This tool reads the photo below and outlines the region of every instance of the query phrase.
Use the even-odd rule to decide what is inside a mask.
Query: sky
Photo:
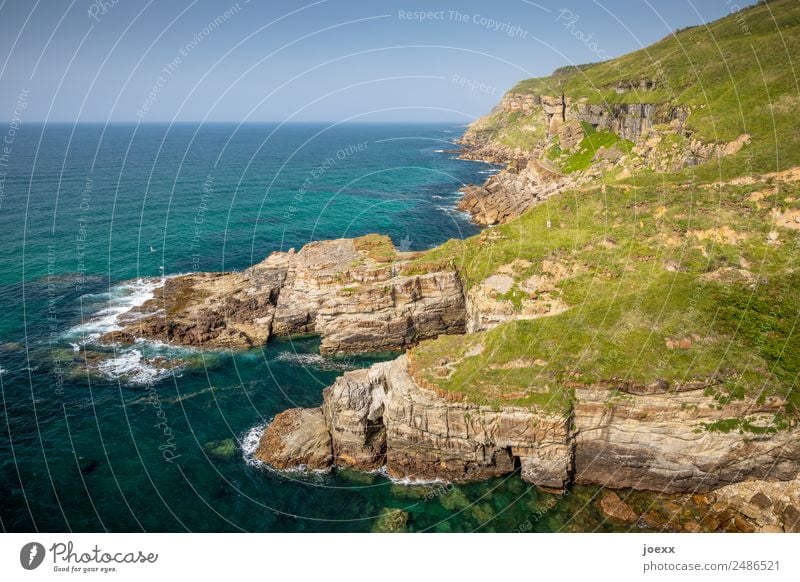
[[[0,0],[0,119],[34,122],[317,121],[430,121],[467,122],[489,111],[519,79],[546,75],[560,66],[605,60],[653,44],[677,28],[709,22],[739,8],[735,0],[539,0],[446,0],[311,0],[172,0]]]

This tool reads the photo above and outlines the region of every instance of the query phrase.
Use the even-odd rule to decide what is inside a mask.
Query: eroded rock
[[[302,408],[293,408],[278,414],[265,430],[254,454],[255,458],[277,469],[282,470],[301,467],[313,470],[325,470],[331,467],[332,459],[331,438],[321,408],[306,409]]]
[[[399,349],[445,333],[464,333],[466,316],[462,288],[454,268],[409,275],[403,273],[412,255],[397,252],[388,238],[375,236],[310,243],[297,253],[274,253],[262,262],[240,273],[197,273],[167,279],[151,300],[120,318],[123,329],[106,334],[101,340],[107,343],[131,342],[138,338],[156,339],[164,342],[195,346],[245,348],[263,344],[272,336],[311,333],[322,335],[322,353],[375,352]]]

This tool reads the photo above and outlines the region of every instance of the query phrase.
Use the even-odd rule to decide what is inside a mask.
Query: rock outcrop
[[[331,439],[321,408],[306,409],[294,408],[276,415],[271,424],[272,429],[265,434],[254,454],[256,458],[279,470],[301,467],[313,470],[325,470],[331,467],[332,455]]]
[[[240,273],[197,273],[167,279],[151,300],[121,317],[122,328],[103,337],[106,342],[132,341],[136,338],[147,338],[185,345],[216,347],[246,347],[263,344],[272,336],[311,333],[322,335],[322,353],[371,352],[399,349],[442,334],[463,333],[465,329],[465,305],[460,281],[454,268],[416,274],[403,274],[413,253],[397,253],[387,237],[370,236],[359,239],[344,239],[310,243],[298,252],[274,253],[262,262]]]
[[[557,261],[547,259],[541,262],[541,273],[530,276],[518,283],[514,280],[519,272],[531,267],[533,263],[523,259],[516,259],[471,288],[467,294],[467,332],[471,333],[488,330],[506,322],[533,319],[560,314],[567,310],[568,306],[562,299],[556,285],[578,270],[577,266],[569,266]],[[509,296],[515,297],[516,301],[507,300]]]
[[[545,95],[524,93],[508,93],[490,115],[473,123],[460,141],[462,158],[506,165],[502,171],[488,179],[483,185],[469,185],[461,189],[464,195],[458,207],[470,213],[477,224],[488,225],[502,223],[514,218],[558,192],[578,187],[612,170],[616,170],[618,177],[630,176],[633,170],[644,167],[660,172],[671,172],[736,153],[751,141],[747,133],[728,143],[706,143],[696,138],[686,124],[690,112],[689,108],[668,103],[590,103],[587,98],[573,99],[565,95]],[[615,146],[597,148],[588,168],[563,175],[558,169],[558,160],[580,152],[587,132],[610,132],[627,141],[630,154]],[[526,148],[506,146],[498,140],[497,133],[510,114],[522,125],[514,131],[531,134]],[[556,164],[548,158],[557,145]],[[647,85],[648,80],[640,80],[635,86]]]
[[[773,533],[783,532],[800,533],[800,480],[796,479],[788,482],[781,482],[758,480],[745,481],[725,486],[717,490],[712,494],[715,501],[714,507],[719,511],[732,510],[743,515],[753,522],[759,531]]]
[[[508,407],[501,410],[465,402],[452,402],[432,391],[419,386],[408,372],[406,355],[391,362],[378,364],[367,370],[359,370],[345,374],[324,392],[323,412],[332,442],[332,464],[366,470],[384,467],[390,476],[397,479],[422,480],[475,480],[510,473],[518,466],[524,479],[545,488],[560,489],[566,486],[571,472],[570,418],[523,408]],[[267,450],[275,443],[302,441],[302,428],[274,422],[264,432],[259,449]],[[259,458],[269,463],[270,455],[265,452]]]
[[[536,407],[486,406],[455,398],[415,379],[413,353],[368,369],[347,373],[325,390],[322,412],[331,443],[312,430],[307,447],[299,445],[309,428],[277,420],[265,430],[260,447],[262,461],[277,458],[282,466],[291,465],[284,453],[292,448],[303,452],[297,464],[307,464],[310,448],[320,448],[313,458],[324,458],[331,449],[330,464],[370,471],[383,467],[395,479],[456,481],[482,479],[519,470],[523,479],[542,488],[560,490],[572,482],[667,493],[700,493],[749,479],[794,480],[800,471],[800,429],[787,427],[770,429],[775,414],[785,403],[775,396],[759,403],[747,398],[721,404],[706,392],[714,383],[695,382],[671,387],[660,381],[648,386],[625,385],[576,387],[573,407],[568,413],[543,411]],[[630,513],[612,498],[605,503],[607,512],[626,522]],[[727,419],[744,419],[738,431],[726,426]]]
[[[563,176],[541,160],[531,159],[523,168],[516,170],[505,170],[489,178],[482,186],[470,185],[462,188],[463,198],[459,201],[458,208],[469,213],[477,224],[490,225],[506,222],[545,200],[553,195],[580,184],[581,180],[576,177]]]
[[[587,98],[573,99],[568,96],[524,94],[509,93],[505,95],[500,105],[501,111],[508,113],[520,112],[524,115],[541,115],[549,136],[558,135],[562,126],[572,121],[585,122],[599,130],[607,130],[635,143],[655,125],[670,125],[676,132],[682,132],[690,112],[688,108],[667,103],[590,103]]]

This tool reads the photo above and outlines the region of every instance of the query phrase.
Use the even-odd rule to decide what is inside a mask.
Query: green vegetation
[[[521,309],[524,300],[528,298],[529,294],[521,290],[518,286],[515,285],[506,293],[498,295],[497,299],[511,302],[517,310]]]
[[[713,423],[702,423],[703,428],[710,432],[715,432],[728,433],[735,431],[757,435],[770,434],[774,433],[786,427],[785,423],[779,418],[774,419],[775,423],[767,426],[755,425],[750,418],[729,418],[717,421]]]
[[[520,310],[530,288],[541,302],[562,301],[568,308],[545,317],[509,322],[467,337],[441,337],[412,350],[414,374],[452,396],[495,406],[515,404],[566,413],[570,408],[575,385],[602,382],[635,384],[705,382],[711,406],[719,410],[737,400],[779,398],[786,405],[768,426],[752,417],[724,419],[707,425],[702,430],[762,434],[795,425],[800,414],[800,221],[776,226],[775,212],[800,213],[800,179],[764,174],[800,165],[800,135],[796,119],[800,97],[791,58],[800,55],[800,4],[794,0],[773,0],[738,12],[711,24],[679,31],[650,47],[607,62],[561,69],[548,78],[524,80],[512,92],[565,96],[607,106],[625,103],[649,103],[690,108],[687,126],[702,142],[726,143],[747,132],[753,142],[735,154],[701,166],[670,173],[641,170],[618,181],[619,167],[590,185],[554,195],[518,218],[463,241],[452,240],[413,259],[405,270],[415,273],[454,264],[467,291],[495,273],[513,277],[511,290],[492,299]],[[566,173],[589,169],[601,148],[629,154],[634,144],[584,123],[584,139],[571,151],[564,151],[557,137],[545,144],[543,111],[527,115],[496,111],[473,128],[499,143],[530,149],[536,143],[544,147],[544,156]],[[664,160],[688,145],[688,137],[663,128],[656,152]],[[626,398],[609,390],[608,407],[617,406]]]
[[[474,334],[466,336],[442,336],[434,341],[426,342],[414,350],[412,355],[415,369],[421,373],[425,381],[436,385],[442,390],[464,398],[469,401],[498,408],[508,405],[535,408],[567,414],[573,398],[572,391],[561,382],[547,382],[547,378],[533,373],[529,366],[517,366],[516,357],[521,353],[510,344],[523,339],[517,326],[502,325],[488,334]],[[485,348],[479,355],[470,355],[470,349],[482,344]],[[447,376],[442,375],[451,370],[455,371]]]
[[[566,173],[570,173],[587,169],[592,163],[596,155],[601,148],[607,149],[616,148],[623,154],[630,153],[635,144],[628,140],[623,139],[613,132],[607,131],[596,131],[590,124],[585,124],[591,129],[582,140],[578,146],[575,153],[568,156],[561,165],[562,170]]]
[[[369,234],[364,236],[354,239],[354,244],[357,251],[365,253],[366,256],[379,263],[388,263],[397,259],[397,252],[391,240],[388,236],[375,234]]]
[[[524,115],[520,112],[506,113],[499,111],[488,115],[480,120],[480,124],[476,129],[490,139],[498,143],[512,148],[529,149],[536,143],[546,138],[546,132],[541,120],[542,110],[536,107],[531,115]]]
[[[799,405],[800,341],[799,333],[800,277],[797,260],[800,231],[781,228],[776,241],[771,241],[772,221],[768,204],[752,201],[752,193],[778,190],[771,200],[782,208],[800,209],[800,183],[766,182],[718,188],[634,187],[603,186],[558,195],[511,222],[464,241],[453,240],[416,258],[413,268],[446,263],[456,264],[467,289],[520,258],[533,265],[520,271],[508,296],[497,297],[517,305],[519,281],[542,271],[543,262],[578,268],[555,285],[570,309],[558,315],[503,324],[487,332],[456,338],[444,337],[422,345],[413,352],[420,371],[441,388],[480,402],[531,405],[560,410],[570,401],[569,382],[625,381],[647,384],[661,378],[673,383],[720,378],[714,393],[720,405],[747,395],[762,399],[773,394],[788,399],[787,412],[794,412]],[[445,378],[439,370],[442,359],[451,362],[452,374]],[[478,344],[484,345],[479,354],[464,357]]]

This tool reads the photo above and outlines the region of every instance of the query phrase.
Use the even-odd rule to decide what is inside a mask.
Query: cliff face
[[[410,256],[397,253],[386,236],[309,243],[300,252],[274,253],[264,261],[240,273],[185,275],[166,280],[153,299],[122,319],[123,329],[107,335],[105,341],[130,341],[142,337],[188,345],[247,347],[262,344],[272,336],[306,333],[320,333],[323,353],[363,352],[398,349],[441,334],[463,333],[465,328],[464,299],[459,279],[453,268],[415,275],[403,275]]]
[[[518,167],[522,162],[491,177],[482,186],[470,185],[462,188],[463,197],[458,204],[458,208],[469,213],[477,224],[486,226],[505,222],[521,214],[528,209],[558,193],[585,183],[586,179],[581,176],[564,176],[553,169],[546,161],[532,158],[524,162],[524,166]]]
[[[384,466],[392,478],[416,480],[476,480],[509,473],[520,466],[523,478],[542,487],[561,489],[567,484],[571,469],[570,424],[567,417],[521,408],[508,407],[501,410],[469,403],[448,401],[430,390],[420,387],[407,370],[407,355],[390,362],[378,364],[369,369],[347,373],[325,390],[322,409],[332,442],[332,464],[371,471]],[[270,443],[297,442],[300,427],[285,428],[284,415],[295,416],[297,408],[278,415],[264,433],[257,458],[279,467],[291,464],[285,455],[276,460],[269,450],[288,451],[298,446],[271,446]]]
[[[796,477],[800,468],[800,430],[774,430],[770,428],[775,417],[786,405],[782,399],[771,397],[760,403],[748,398],[721,405],[711,397],[704,394],[704,386],[687,386],[685,391],[663,390],[659,393],[635,395],[621,392],[617,397],[610,397],[608,389],[582,388],[576,389],[575,422],[576,426],[575,455],[575,474],[577,482],[668,492],[707,491],[729,484],[750,479],[790,480]],[[736,424],[738,419],[748,419],[744,425]]]
[[[748,398],[722,405],[703,392],[708,387],[699,382],[667,389],[662,386],[622,386],[627,392],[607,386],[581,387],[575,390],[574,405],[568,413],[545,412],[534,406],[493,408],[457,399],[422,385],[409,370],[409,355],[346,374],[325,390],[322,410],[331,444],[314,431],[306,441],[319,444],[321,452],[309,456],[308,447],[297,445],[309,428],[285,422],[284,416],[297,417],[297,408],[280,414],[264,433],[257,458],[281,468],[292,464],[291,455],[276,456],[269,451],[304,451],[296,464],[310,456],[329,459],[330,464],[367,470],[383,467],[392,478],[418,480],[472,480],[507,474],[518,468],[524,480],[546,489],[561,489],[571,482],[672,493],[695,493],[750,479],[790,480],[797,477],[800,466],[800,429],[761,432],[785,403],[774,397],[760,404]],[[713,427],[728,419],[747,418],[748,429],[723,431]]]
[[[409,276],[401,275],[406,261],[377,262],[349,240],[307,244],[290,262],[285,283],[278,297],[272,328],[275,336],[314,332],[322,336],[322,349],[325,353],[382,351],[401,348],[444,333],[464,333],[464,303],[460,282],[454,269]]]
[[[568,96],[522,93],[508,93],[492,113],[472,124],[460,142],[464,158],[506,165],[505,169],[481,185],[466,186],[459,208],[470,213],[478,224],[487,225],[506,222],[559,192],[581,186],[602,175],[612,174],[620,178],[628,177],[636,170],[646,168],[660,172],[671,172],[736,153],[751,140],[747,133],[728,143],[706,143],[696,138],[686,123],[690,113],[689,108],[668,103],[620,103],[608,104],[590,103],[587,98],[573,99]],[[507,131],[512,137],[503,137]]]
[[[589,103],[588,99],[575,100],[567,96],[524,94],[508,93],[501,102],[500,110],[506,113],[520,113],[525,116],[540,115],[543,124],[547,129],[547,137],[557,136],[564,137],[563,128],[574,120],[587,123],[598,130],[607,130],[635,143],[654,126],[660,124],[668,125],[676,132],[684,131],[685,122],[690,112],[688,108],[669,104],[639,103],[611,104]]]

